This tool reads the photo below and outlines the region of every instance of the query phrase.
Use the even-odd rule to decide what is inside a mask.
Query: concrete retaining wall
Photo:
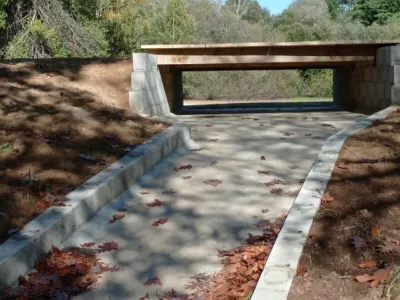
[[[352,111],[358,111],[368,113],[379,111],[391,105],[400,103],[400,46],[392,46],[378,49],[375,63],[358,63],[353,67],[345,67],[337,68],[334,73],[335,89],[335,97],[348,109]]]
[[[157,64],[157,58],[155,55],[143,53],[133,53],[133,70],[131,78],[131,90],[129,94],[129,102],[130,106],[135,112],[162,117],[170,114],[172,110],[177,110],[179,105],[183,101],[182,90],[183,92],[182,73],[180,72],[172,71],[167,68],[159,68]]]

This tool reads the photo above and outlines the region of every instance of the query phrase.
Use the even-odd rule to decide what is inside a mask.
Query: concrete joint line
[[[347,129],[343,130],[328,138],[323,147],[306,180],[289,213],[270,255],[251,299],[254,300],[283,300],[287,299],[293,279],[295,276],[302,253],[305,244],[316,214],[320,207],[320,202],[325,191],[341,149],[346,139],[354,134],[359,130],[370,126],[374,121],[384,119],[390,114],[396,110],[398,106],[392,106],[371,116]]]
[[[66,196],[68,200],[65,207],[51,207],[29,223],[19,232],[10,237],[6,242],[0,245],[0,291],[15,283],[20,274],[25,274],[31,270],[38,259],[51,249],[52,245],[59,245],[63,242],[103,207],[108,203],[121,195],[138,181],[157,164],[172,153],[182,148],[192,149],[194,143],[190,134],[190,126],[176,123],[135,149],[112,165],[90,179]]]

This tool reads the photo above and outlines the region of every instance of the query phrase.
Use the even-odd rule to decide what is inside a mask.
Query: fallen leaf
[[[114,223],[119,220],[123,219],[125,216],[125,214],[114,214],[108,222],[109,223],[111,224]]]
[[[118,243],[114,241],[109,241],[111,242],[105,242],[101,245],[99,245],[97,251],[98,253],[109,252],[113,250],[118,250],[119,248],[119,247]]]
[[[144,285],[149,286],[155,285],[162,286],[162,284],[161,280],[157,277],[152,277],[154,278],[149,278],[144,284]]]
[[[266,160],[265,156],[261,156],[261,160]]]
[[[388,254],[400,252],[400,242],[399,240],[387,239],[384,243],[383,245],[379,245],[376,247],[377,251],[383,254]]]
[[[310,137],[313,135],[311,134],[305,134],[305,136]]]
[[[377,262],[374,260],[366,260],[364,261],[358,265],[360,267],[358,268],[365,269],[376,269],[377,267]]]
[[[79,153],[79,157],[83,158],[84,159],[93,161],[97,159],[95,158],[89,154],[81,153]]]
[[[223,181],[219,180],[209,179],[211,180],[207,180],[203,182],[204,184],[213,186],[214,187],[215,187],[223,183]]]
[[[210,165],[211,166],[218,164],[218,161],[215,160],[211,162]]]
[[[154,222],[152,225],[153,227],[157,227],[161,225],[163,225],[168,222],[168,218],[163,218],[165,219],[159,219],[159,220]]]
[[[284,191],[283,190],[279,188],[277,189],[272,189],[270,192],[273,194],[280,194]]]
[[[142,195],[150,195],[150,193],[148,192],[144,192],[146,191],[139,193]]]
[[[329,192],[325,192],[321,199],[321,204],[324,206],[336,200],[335,199],[333,196],[331,196]]]
[[[269,212],[269,209],[262,209],[261,212],[265,214]]]
[[[214,125],[209,124],[207,125],[205,126],[207,127],[212,127]]]
[[[188,180],[192,178],[192,176],[186,176],[182,177],[184,180]]]
[[[374,237],[378,235],[383,232],[384,229],[381,227],[377,225],[371,225],[370,229],[371,235],[372,236]]]
[[[271,173],[271,171],[258,171],[257,170],[258,174],[270,175]]]
[[[336,166],[337,168],[342,169],[348,169],[348,168],[345,164],[341,163],[338,163]]]
[[[171,189],[168,190],[165,190],[161,193],[166,194],[175,194],[178,192]]]
[[[175,168],[173,169],[177,172],[181,170],[189,170],[193,168],[191,164],[187,165],[180,166],[179,168]]]
[[[300,264],[297,269],[296,277],[297,276],[302,276],[308,272],[308,269],[306,265],[302,264]]]
[[[205,148],[199,148],[195,149],[192,149],[191,152],[198,152],[203,150]]]
[[[145,204],[149,207],[157,207],[162,205],[164,203],[158,199],[156,199],[152,202],[147,203]]]
[[[286,132],[285,131],[284,136],[293,136],[294,134],[290,132]]]
[[[263,184],[266,186],[270,186],[277,185],[282,183],[282,181],[278,179],[274,179],[271,181]]]
[[[356,249],[359,249],[364,247],[365,245],[366,247],[366,243],[365,239],[362,238],[358,236],[354,236],[353,238],[352,236],[352,243]]]
[[[360,283],[370,282],[371,281],[370,285],[371,289],[376,287],[380,284],[385,282],[390,279],[391,267],[385,269],[381,269],[377,271],[372,275],[365,274],[363,275],[356,276],[356,280]]]
[[[142,300],[149,299],[149,293],[146,293],[146,295],[142,297],[139,298],[139,300]]]
[[[334,125],[326,123],[325,123],[321,125],[323,126],[321,127],[325,127],[336,128]]]
[[[80,245],[82,248],[90,248],[94,246],[96,244],[93,242],[87,242]]]
[[[299,167],[300,166],[294,165],[290,167],[290,169],[295,170],[295,169],[299,169]]]
[[[219,140],[217,139],[208,139],[213,142],[217,142]]]

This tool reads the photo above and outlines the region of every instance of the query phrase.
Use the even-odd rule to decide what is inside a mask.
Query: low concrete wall
[[[353,67],[342,67],[335,69],[334,77],[335,85],[335,96],[339,102],[343,104],[348,109],[352,111],[358,111],[368,113],[379,111],[391,105],[400,103],[400,46],[392,46],[378,49],[375,63],[358,63]]]

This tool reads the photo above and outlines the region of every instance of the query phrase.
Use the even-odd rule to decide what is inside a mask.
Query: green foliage
[[[400,17],[400,0],[357,0],[353,8],[352,13],[355,19],[359,19],[363,24],[368,26],[374,23],[382,24],[386,23],[389,19],[396,18]]]
[[[185,0],[168,0],[164,13],[158,17],[152,25],[153,33],[158,41],[163,44],[175,44],[179,43],[183,44],[192,42],[194,32],[195,28],[195,20],[193,16],[189,13],[188,6],[188,2]]]
[[[49,29],[41,20],[32,20],[27,26],[25,30],[17,34],[9,43],[6,54],[7,58],[19,58],[30,57],[35,58],[58,57],[69,57],[69,52],[63,46],[54,29]]]

